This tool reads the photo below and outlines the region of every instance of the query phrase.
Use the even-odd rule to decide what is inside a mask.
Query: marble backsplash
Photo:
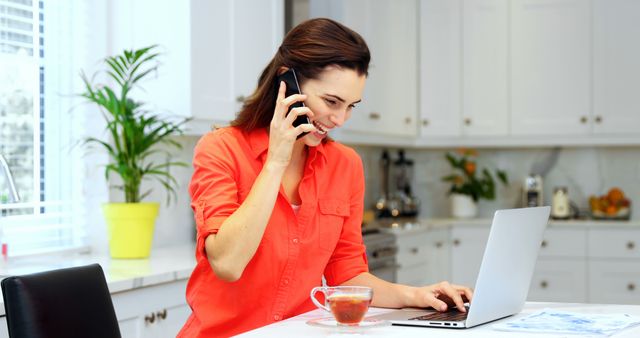
[[[553,188],[557,186],[566,186],[571,200],[581,209],[588,209],[588,196],[604,194],[612,187],[620,187],[632,201],[632,209],[640,203],[640,147],[600,147],[596,148],[538,148],[478,149],[478,167],[499,168],[507,172],[510,182],[506,187],[498,183],[496,200],[492,201],[483,200],[479,204],[479,213],[481,217],[491,217],[495,209],[518,207],[522,205],[522,187],[524,178],[535,168],[540,168],[542,163],[551,159],[553,151],[558,151],[558,157],[543,178],[543,204],[550,204]],[[452,149],[406,149],[406,157],[414,160],[413,189],[414,193],[421,201],[421,217],[449,217],[450,209],[447,194],[450,185],[441,181],[441,177],[451,173],[451,169],[444,157],[445,152]],[[381,191],[381,180],[380,159],[382,147],[354,146],[364,161],[367,192],[365,201],[366,207],[372,208]],[[398,157],[396,148],[388,148],[393,161]],[[632,219],[640,219],[640,214],[632,212]],[[393,178],[389,185],[393,190]]]

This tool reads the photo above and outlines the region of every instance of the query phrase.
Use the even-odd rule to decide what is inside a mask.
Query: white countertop
[[[195,244],[169,247],[153,249],[149,258],[145,259],[112,259],[106,254],[101,255],[93,254],[64,254],[18,258],[9,258],[0,269],[0,276],[5,277],[13,275],[27,274],[50,270],[98,263],[104,271],[106,280],[111,294],[159,284],[188,279],[196,263],[195,256]],[[0,296],[0,314],[2,317],[5,313],[4,305]]]
[[[493,220],[489,218],[458,219],[456,218],[432,218],[404,219],[382,219],[373,221],[366,226],[373,228],[383,225],[382,228],[390,232],[397,233],[410,233],[414,231],[422,231],[430,229],[452,227],[450,226],[463,227],[490,226]],[[640,228],[640,220],[631,220],[627,221],[617,220],[596,220],[592,219],[578,220],[552,220],[549,220],[549,228],[572,227],[595,228],[631,228],[636,227]]]
[[[361,332],[352,332],[344,333],[331,328],[321,328],[308,325],[306,321],[317,318],[330,316],[326,311],[316,310],[276,323],[242,334],[241,337],[277,338],[288,337],[398,337],[404,338],[419,337],[472,337],[476,338],[491,337],[525,337],[529,338],[542,337],[579,337],[571,335],[541,334],[497,331],[493,329],[492,325],[499,322],[510,321],[530,313],[547,308],[552,308],[558,310],[586,313],[624,313],[640,317],[640,305],[571,304],[567,303],[544,303],[530,302],[525,305],[525,309],[519,314],[493,322],[467,329],[424,328],[420,327],[390,326],[371,328]],[[623,338],[640,337],[640,325],[622,331],[612,337]],[[371,308],[368,314],[377,314],[392,310],[388,309]]]

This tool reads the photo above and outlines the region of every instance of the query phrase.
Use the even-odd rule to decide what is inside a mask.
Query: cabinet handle
[[[602,121],[602,117],[600,116],[596,116],[595,118],[595,122],[597,123],[601,123]]]
[[[634,283],[630,283],[627,285],[627,289],[630,291],[634,291],[635,289],[635,285]]]
[[[629,241],[626,246],[628,248],[626,249],[633,250],[635,247],[635,242],[631,241]]]
[[[548,282],[544,280],[540,282],[540,286],[542,289],[546,289],[548,286]]]
[[[440,248],[444,245],[443,244],[441,241],[437,241],[439,242],[436,242],[435,246],[436,248]]]
[[[471,125],[471,121],[472,122],[470,118],[465,118],[464,120],[464,124],[468,126]]]
[[[240,95],[236,97],[236,101],[239,103],[244,103],[244,102],[246,99],[246,97],[242,95]]]
[[[405,123],[407,124],[411,124],[412,120],[412,118],[410,117],[406,117],[405,119]]]
[[[427,119],[423,119],[422,121],[422,125],[426,127],[427,126],[429,125],[429,120]]]
[[[580,119],[580,121],[582,124],[586,124],[588,121],[587,117],[586,116],[582,116]]]
[[[418,248],[411,248],[410,252],[413,254],[418,254],[419,250]]]
[[[546,240],[543,240],[541,243],[541,247],[544,248],[546,248],[548,244],[547,244]]]
[[[460,240],[458,239],[454,239],[453,241],[453,245],[455,246],[459,246],[460,244]]]
[[[156,319],[156,314],[154,313],[149,314],[151,315],[145,315],[144,320],[146,324],[152,324],[154,323]]]
[[[164,309],[161,311],[156,312],[157,317],[162,320],[166,319],[167,315],[167,311],[168,310]]]
[[[369,118],[373,120],[379,120],[381,116],[380,113],[374,112],[372,112],[369,114]]]

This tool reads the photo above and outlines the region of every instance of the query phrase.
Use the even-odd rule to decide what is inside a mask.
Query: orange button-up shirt
[[[187,285],[187,300],[193,311],[178,337],[207,337],[230,336],[306,312],[315,308],[309,297],[310,289],[320,285],[323,273],[329,285],[338,285],[368,270],[366,256],[361,234],[364,191],[364,178],[362,162],[354,150],[338,143],[330,141],[309,149],[308,155],[299,189],[302,204],[296,215],[281,188],[262,239],[255,254],[244,270],[240,279],[234,282],[226,282],[216,277],[207,259],[204,246],[207,235],[216,233],[226,218],[232,214],[246,198],[266,159],[269,139],[265,128],[247,133],[231,126],[206,134],[195,147],[193,164],[195,169],[190,186],[190,191],[197,229],[196,266]]]

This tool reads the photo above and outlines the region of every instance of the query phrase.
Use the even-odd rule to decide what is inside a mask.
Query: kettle
[[[571,207],[567,187],[555,187],[553,192],[552,199],[551,217],[554,219],[569,219],[571,216]]]

